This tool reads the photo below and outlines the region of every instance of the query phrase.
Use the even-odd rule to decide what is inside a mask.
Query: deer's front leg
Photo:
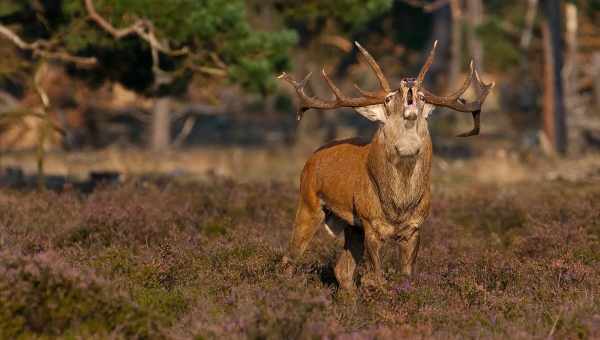
[[[362,280],[363,284],[373,284],[377,286],[383,284],[385,280],[383,274],[382,268],[381,266],[380,251],[382,244],[382,239],[372,223],[368,222],[363,222],[365,236],[365,247],[367,258],[367,267],[369,271]]]
[[[401,272],[405,275],[412,276],[414,269],[414,265],[416,261],[416,257],[419,249],[420,240],[419,225],[409,225],[399,237],[399,245],[401,268]]]
[[[353,226],[346,226],[344,230],[345,236],[345,244],[344,249],[341,254],[334,269],[335,275],[340,287],[349,291],[354,291],[355,287],[354,280],[354,273],[357,265],[362,261],[364,249],[363,231]]]

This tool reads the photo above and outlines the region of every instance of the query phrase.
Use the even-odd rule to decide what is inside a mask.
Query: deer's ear
[[[360,114],[371,121],[385,123],[387,118],[385,104],[377,104],[361,107],[355,107],[354,109]]]
[[[435,108],[435,107],[433,104],[425,103],[422,110],[423,117],[427,119],[428,117]]]

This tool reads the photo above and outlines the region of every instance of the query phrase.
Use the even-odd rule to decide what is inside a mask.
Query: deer
[[[333,236],[344,235],[344,247],[333,269],[340,288],[350,291],[355,291],[355,273],[357,266],[366,257],[366,273],[361,279],[361,284],[383,285],[386,281],[381,267],[380,250],[385,240],[394,240],[400,252],[400,273],[409,277],[413,274],[420,241],[420,229],[430,213],[431,192],[432,143],[428,128],[428,117],[435,107],[441,107],[472,114],[474,127],[469,131],[456,137],[467,137],[479,134],[481,108],[494,83],[484,84],[471,60],[469,74],[460,88],[448,96],[435,95],[424,87],[425,77],[434,59],[437,44],[436,40],[417,77],[401,79],[399,87],[392,88],[375,59],[356,41],[356,47],[377,78],[380,88],[375,91],[364,90],[353,84],[361,96],[350,97],[341,92],[323,68],[322,76],[335,97],[330,101],[306,94],[305,87],[312,73],[300,81],[285,72],[278,77],[292,85],[299,99],[298,120],[308,109],[329,110],[340,108],[352,108],[359,114],[378,125],[370,141],[354,138],[331,142],[317,149],[306,162],[300,176],[300,193],[289,247],[283,260],[287,273],[293,273],[294,263],[302,256],[319,227],[323,226]],[[474,81],[478,85],[477,98],[467,102],[462,96]]]

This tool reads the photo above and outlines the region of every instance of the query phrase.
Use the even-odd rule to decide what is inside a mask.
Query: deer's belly
[[[321,199],[321,205],[326,214],[326,218],[333,216],[342,221],[339,222],[344,222],[350,225],[357,225],[358,221],[352,212],[352,210],[338,204],[333,204],[324,199]]]
[[[346,221],[340,218],[334,213],[325,207],[323,207],[325,214],[324,226],[326,230],[331,236],[336,238],[342,236],[345,228],[349,225]]]

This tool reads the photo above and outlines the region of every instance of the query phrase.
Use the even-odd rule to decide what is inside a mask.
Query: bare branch
[[[32,52],[34,56],[44,58],[50,60],[56,60],[75,64],[77,65],[89,67],[97,64],[97,59],[93,57],[81,57],[70,54],[68,52],[60,50],[61,51],[53,50],[52,44],[45,40],[38,40],[32,43],[26,42],[6,26],[0,23],[0,34],[9,40],[19,48],[23,50],[27,50]]]
[[[144,19],[139,19],[130,26],[123,28],[116,28],[108,21],[97,12],[92,0],[85,0],[85,5],[90,19],[94,21],[98,26],[118,40],[129,35],[135,35],[148,43],[151,49],[152,63],[152,69],[154,76],[154,87],[156,88],[163,84],[169,83],[174,79],[174,74],[165,71],[160,68],[159,61],[159,52],[171,56],[181,56],[189,54],[189,48],[185,47],[175,50],[170,48],[167,42],[162,42],[157,38],[154,26],[151,21]]]
[[[227,75],[227,71],[220,68],[217,68],[205,66],[200,66],[190,63],[186,65],[191,70],[210,75],[220,77],[226,77]]]
[[[220,68],[224,70],[227,69],[227,66],[215,52],[210,52],[210,54],[209,54],[213,62]]]
[[[161,69],[159,63],[159,52],[174,57],[187,55],[187,59],[183,66],[194,71],[214,76],[223,77],[227,77],[227,67],[223,61],[214,53],[210,53],[209,56],[217,67],[212,67],[195,65],[191,60],[194,56],[187,47],[175,50],[170,48],[167,41],[161,42],[157,37],[156,31],[152,22],[145,19],[137,19],[132,25],[122,28],[116,28],[107,20],[99,14],[94,6],[93,0],[85,0],[85,5],[90,19],[94,21],[98,26],[118,40],[129,35],[135,35],[148,43],[151,49],[152,61],[152,69],[155,80],[154,87],[158,87],[162,84],[169,83],[176,75]]]
[[[173,145],[177,146],[181,146],[190,134],[191,133],[196,121],[196,117],[190,116],[185,120],[185,121],[181,131],[178,135],[173,141]]]
[[[143,19],[139,19],[128,27],[122,28],[116,28],[98,13],[95,8],[92,0],[85,0],[85,5],[90,19],[94,21],[97,25],[117,39],[120,39],[126,36],[134,34],[138,36],[147,42],[153,50],[157,50],[165,54],[172,56],[181,56],[189,53],[189,49],[186,47],[180,49],[174,50],[169,47],[168,44],[161,43],[156,36],[155,28],[151,22]]]
[[[90,19],[97,23],[100,27],[115,37],[115,38],[120,39],[131,34],[137,34],[137,30],[143,27],[143,21],[138,21],[129,27],[118,29],[113,26],[108,21],[98,14],[91,0],[86,0],[85,5]]]
[[[535,21],[535,18],[537,10],[538,0],[528,0],[528,4],[525,21],[525,26],[521,37],[520,44],[522,48],[526,49],[529,47],[532,37],[533,26]]]
[[[46,75],[48,70],[47,63],[42,62],[36,71],[34,75],[34,87],[36,92],[40,98],[43,106],[43,111],[46,112],[50,107],[50,101],[48,96],[42,85],[41,86],[42,77]]]

